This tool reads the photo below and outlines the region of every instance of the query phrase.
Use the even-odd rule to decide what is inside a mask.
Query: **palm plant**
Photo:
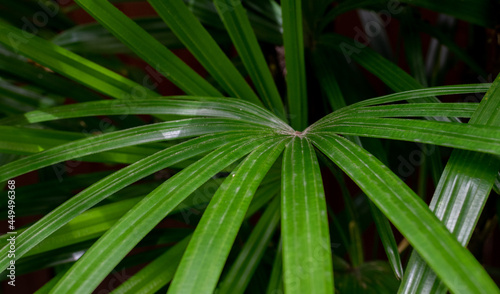
[[[64,32],[56,36],[50,26],[26,32],[6,13],[0,23],[1,69],[6,78],[0,81],[4,114],[0,122],[2,152],[27,156],[21,158],[4,156],[0,179],[2,183],[38,169],[42,182],[18,189],[17,215],[44,215],[41,219],[17,232],[16,257],[19,271],[56,266],[57,275],[37,293],[92,293],[111,272],[150,260],[145,267],[115,289],[112,293],[154,293],[161,290],[170,293],[263,293],[335,293],[369,292],[442,293],[500,293],[488,273],[465,247],[498,176],[500,148],[500,82],[428,87],[439,81],[440,67],[431,82],[426,76],[418,30],[413,29],[417,23],[480,74],[484,70],[439,28],[424,23],[414,14],[416,6],[394,6],[390,14],[400,19],[406,44],[405,53],[411,62],[409,74],[378,52],[349,38],[329,32],[336,18],[353,9],[388,10],[391,1],[343,1],[332,7],[332,1],[233,1],[147,0],[161,18],[132,20],[106,0],[78,0],[74,1],[101,24],[74,27],[64,15],[55,16],[48,22]],[[434,152],[421,176],[423,182],[431,169],[437,185],[430,206],[389,168],[391,159],[380,138],[455,148],[445,168],[441,168],[440,152]],[[100,57],[94,53],[124,53],[133,52],[187,94],[163,97],[155,91],[152,77],[134,79],[133,73],[127,78],[110,69],[123,68],[116,59]],[[404,1],[486,27],[494,24],[487,1],[452,1]],[[364,262],[361,238],[360,206],[368,208],[387,256],[388,262]],[[114,171],[64,177],[64,181],[43,181],[52,166],[68,160],[121,164]],[[350,66],[351,59],[383,81],[395,93],[370,99],[345,81],[362,78]],[[283,43],[286,66],[286,92],[279,87],[277,70],[272,71],[262,49]],[[322,178],[324,173],[332,173],[342,187],[333,197],[343,197],[346,209],[341,215],[333,212],[326,200]],[[390,222],[415,249],[404,271]],[[203,77],[165,47],[188,49],[209,75]],[[436,96],[487,92],[481,103],[442,103]],[[354,202],[342,177],[344,172],[368,197],[361,206]],[[184,229],[157,226],[168,216],[192,226]],[[176,174],[163,181],[153,180],[150,176],[168,168]],[[42,186],[67,194],[76,189],[82,190],[72,197],[56,197]],[[0,266],[7,269],[9,245],[0,251]],[[132,249],[165,244],[134,256],[126,256]],[[223,49],[233,45],[239,55],[231,59]],[[81,133],[81,126],[99,129],[99,134]],[[116,124],[104,124],[98,117],[115,117]],[[153,123],[147,123],[135,115],[153,115]],[[377,14],[362,10],[363,19],[377,18]],[[78,103],[61,105],[67,96]],[[249,288],[251,280],[260,285]],[[44,205],[27,207],[38,201]],[[471,118],[466,124],[458,118]]]

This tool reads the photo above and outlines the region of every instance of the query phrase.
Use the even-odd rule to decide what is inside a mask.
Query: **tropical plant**
[[[493,27],[495,18],[487,1],[402,1],[348,1],[272,1],[147,0],[160,17],[132,20],[107,0],[74,0],[100,24],[76,25],[62,12],[51,15],[43,25],[21,22],[14,11],[35,16],[38,10],[47,12],[60,10],[51,0],[1,3],[0,42],[2,47],[0,91],[2,108],[0,148],[3,153],[0,183],[20,183],[17,177],[38,170],[39,183],[16,189],[15,216],[44,215],[38,221],[17,230],[15,254],[17,274],[54,266],[57,275],[36,293],[92,293],[111,272],[147,262],[146,266],[115,289],[112,293],[244,293],[364,293],[417,293],[500,293],[489,274],[466,248],[500,170],[500,82],[439,86],[450,65],[431,61],[431,73],[426,73],[419,30],[431,35],[479,75],[486,75],[483,67],[447,36],[445,26],[428,25],[417,14],[423,8],[446,14],[445,20],[461,19],[476,27]],[[416,142],[434,153],[421,162],[417,194],[398,176],[388,147],[396,141]],[[357,8],[366,28],[378,24],[379,33],[370,34],[373,48],[333,32],[336,19]],[[143,76],[114,54],[134,54],[181,89],[186,94],[163,97],[155,89],[161,77]],[[382,23],[393,17],[399,20],[411,75],[391,61],[393,57]],[[365,261],[361,232],[373,219],[388,261]],[[105,170],[68,176],[62,163],[70,160],[107,163]],[[386,84],[394,93],[373,98],[369,83],[351,62],[355,62]],[[391,223],[414,249],[404,271]],[[486,92],[484,100],[471,103],[441,102],[436,96]],[[186,48],[207,72],[205,78],[167,48]],[[422,199],[429,176],[436,185],[430,206]],[[336,179],[341,189],[325,194],[322,177]],[[5,269],[11,262],[8,244],[0,252],[0,266]],[[352,197],[344,173],[363,191],[359,197]],[[341,213],[326,199],[343,198],[345,208]],[[440,156],[447,152],[433,145],[454,148],[445,167]],[[285,74],[280,69],[280,45],[284,47]],[[166,218],[185,225],[164,226]],[[127,257],[133,249],[148,249]],[[173,173],[166,180],[159,171]],[[66,14],[79,7],[65,6]],[[233,45],[238,55],[228,54]]]

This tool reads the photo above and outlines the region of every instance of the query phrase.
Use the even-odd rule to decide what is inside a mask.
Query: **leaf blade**
[[[254,103],[258,106],[263,104],[243,78],[236,68],[214,40],[201,24],[195,16],[191,13],[182,0],[173,0],[168,2],[156,0],[148,0],[148,1],[164,21],[181,41],[185,44],[187,48],[228,93],[231,96],[241,98]]]
[[[29,123],[37,123],[61,119],[105,115],[157,114],[169,114],[183,116],[193,116],[230,118],[264,125],[284,130],[285,131],[290,129],[288,125],[268,111],[257,107],[249,102],[243,101],[236,101],[230,98],[196,97],[195,96],[171,96],[154,99],[140,100],[108,100],[66,105],[40,110],[32,111],[21,115],[0,119],[0,125],[17,125]]]
[[[173,209],[196,189],[223,168],[241,158],[261,143],[267,139],[264,135],[251,138],[246,138],[237,142],[229,142],[192,165],[178,173],[153,191],[123,217],[94,244],[84,255],[66,274],[51,291],[55,292],[91,293],[123,257]],[[106,263],[102,263],[102,259],[106,259]]]
[[[170,287],[167,293],[213,293],[227,257],[254,193],[270,167],[281,153],[287,141],[283,136],[263,143],[254,150],[224,182],[214,196],[196,229],[192,239],[185,253]],[[196,277],[195,282],[192,277]]]
[[[224,279],[220,284],[219,292],[224,293],[244,293],[244,292],[254,273],[266,249],[271,238],[278,225],[280,217],[280,213],[279,209],[280,201],[280,197],[276,197],[271,202],[259,220],[237,258],[231,267]]]
[[[119,99],[129,97],[131,93],[140,93],[142,97],[157,97],[160,95],[113,72],[83,58],[67,50],[55,45],[50,42],[29,34],[25,37],[26,32],[20,30],[7,24],[0,22],[0,43],[24,55],[40,64],[45,66],[108,96]]]
[[[290,116],[291,126],[297,130],[303,130],[307,125],[307,97],[304,46],[302,19],[302,0],[297,1],[285,1],[282,3],[283,23],[283,33],[285,52],[285,60],[287,68],[287,77],[286,75],[287,90],[288,108]]]
[[[333,270],[331,260],[331,249],[325,198],[318,163],[312,147],[307,139],[294,137],[285,150],[283,158],[282,177],[282,224],[284,289],[288,293],[333,293]]]
[[[54,147],[45,151],[37,153],[0,167],[0,179],[8,179],[51,164],[99,152],[142,143],[194,136],[214,132],[229,130],[232,128],[241,129],[238,122],[234,121],[230,124],[221,121],[217,122],[211,119],[188,119],[188,120],[160,123],[138,127],[134,128],[82,139]],[[251,129],[252,127],[247,125],[245,129]],[[210,124],[216,128],[210,128]]]
[[[458,243],[452,235],[428,208],[426,204],[395,175],[391,172],[379,161],[362,149],[344,138],[333,135],[310,135],[311,139],[318,148],[348,174],[381,210],[420,253],[450,288],[453,292],[462,293],[466,292],[475,293],[500,293],[500,291],[482,267],[472,255]]]
[[[338,110],[346,106],[345,99],[335,76],[334,65],[327,56],[326,52],[319,47],[313,54],[313,63],[316,70],[319,81],[329,101],[331,106],[334,111]],[[404,275],[400,257],[392,230],[388,221],[378,208],[370,202],[370,210],[375,222],[376,227],[380,237],[390,264],[396,277],[400,278]],[[363,251],[361,242],[352,242],[352,246],[345,242],[346,246],[353,249],[350,252],[351,261],[354,265],[358,265],[358,260],[362,262]],[[350,237],[361,241],[359,226],[357,224],[357,218],[353,213],[349,213],[353,216],[351,218],[354,223],[350,232],[354,236]],[[362,147],[362,143],[359,137],[347,136],[346,138]],[[343,192],[345,207],[351,206],[346,203],[350,203],[352,197],[345,197]],[[334,174],[338,182],[342,185],[342,179],[340,174],[337,176],[335,172]],[[344,191],[347,189],[344,184],[341,189]],[[320,121],[326,121],[329,115]],[[361,250],[356,250],[358,243]],[[326,160],[327,166],[329,165],[329,161]],[[357,115],[360,111],[355,111]],[[329,170],[334,170],[332,166]]]
[[[386,59],[372,49],[352,40],[352,39],[336,34],[326,34],[320,37],[319,43],[329,47],[342,53],[349,63],[354,60],[368,71],[372,73],[385,83],[389,87],[396,92],[420,89],[424,88],[420,83],[398,66],[392,62]],[[437,102],[441,102],[435,97],[425,97],[423,98],[409,100],[410,103],[417,103],[426,102],[430,103]],[[432,117],[428,117],[428,120],[459,121],[453,118],[439,119]]]
[[[360,107],[350,108],[343,111],[335,112],[323,118],[315,124],[315,128],[320,126],[324,126],[338,120],[359,117],[387,118],[410,117],[440,116],[445,117],[462,117],[467,118],[471,117],[474,112],[477,108],[479,104],[477,103],[420,103],[416,104],[402,104],[380,105],[365,107]]]
[[[187,93],[194,95],[221,96],[223,95],[169,50],[161,44],[139,26],[121,12],[108,1],[82,0],[76,0],[77,3],[90,14],[119,39],[132,49],[135,53]]]
[[[401,140],[425,143],[494,154],[500,154],[500,129],[487,126],[431,121],[382,118],[347,118],[332,123],[331,125],[319,127],[318,129],[311,127],[308,132],[319,133],[326,133],[330,132],[340,134]]]
[[[140,271],[122,284],[113,291],[112,294],[141,293],[153,293],[159,290],[172,279],[183,254],[192,236],[190,235],[169,249],[163,254],[150,263]]]
[[[265,60],[245,10],[240,2],[232,3],[230,7],[224,0],[216,0],[215,4],[221,18],[252,80],[266,107],[276,113],[280,118],[284,119],[285,111],[280,95],[271,75],[271,73]]]
[[[81,213],[104,199],[115,192],[150,174],[176,163],[196,155],[215,149],[225,142],[241,139],[241,135],[230,134],[224,135],[210,135],[191,140],[166,149],[126,167],[115,173],[102,179],[69,200],[44,217],[29,228],[23,233],[19,235],[19,241],[16,245],[16,258],[23,256],[32,248],[50,235],[59,228]],[[0,265],[7,267],[9,260],[7,257],[8,247],[4,246],[0,251],[5,253],[4,257],[0,259]]]
[[[500,163],[497,157],[489,155],[460,150],[454,150],[444,170],[430,204],[430,208],[454,235],[462,245],[466,245],[469,240],[497,176]],[[410,258],[407,271],[402,282],[399,292],[416,292],[427,293],[431,291],[441,293],[446,291],[436,276],[421,257],[414,252]],[[498,76],[482,101],[478,109],[474,114],[469,123],[481,125],[496,126],[500,125],[500,80]]]

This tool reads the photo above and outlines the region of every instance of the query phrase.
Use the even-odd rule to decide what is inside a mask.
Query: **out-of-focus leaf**
[[[403,8],[399,6],[400,2],[409,4],[429,9],[434,11],[452,15],[463,20],[483,26],[491,27],[494,23],[494,15],[492,11],[493,6],[491,2],[486,0],[481,0],[477,1],[473,0],[465,0],[458,2],[451,0],[445,0],[437,2],[430,0],[403,0],[396,2],[388,2],[384,0],[365,0],[361,1],[357,0],[347,0],[338,5],[331,11],[328,14],[323,21],[323,27],[340,15],[351,10],[362,8],[368,9],[372,8],[378,11],[384,10],[391,14],[399,14]]]
[[[244,79],[230,60],[193,14],[189,10],[182,0],[172,0],[167,3],[162,1],[154,0],[149,0],[149,2],[185,46],[204,67],[218,83],[230,96],[240,98],[249,101],[258,105],[262,105],[262,103],[248,83]]]
[[[158,97],[159,95],[152,91],[119,75],[54,44],[33,35],[26,34],[26,32],[4,23],[0,22],[0,43],[11,49],[13,51],[24,55],[29,58],[46,67],[100,92],[115,98],[128,98],[134,95],[134,98],[149,98]]]
[[[282,255],[282,241],[281,238],[278,244],[274,262],[273,261],[272,269],[268,286],[266,293],[266,294],[283,293],[283,282],[282,275],[283,277]]]
[[[340,293],[356,293],[385,294],[396,293],[399,283],[394,276],[388,264],[382,261],[370,261],[372,262],[367,262],[355,268],[349,266],[346,268],[335,268],[336,286],[336,290]]]
[[[28,59],[9,51],[3,47],[0,47],[0,71],[1,73],[19,81],[32,83],[45,91],[58,94],[64,97],[68,97],[80,102],[95,100],[100,100],[102,97],[87,88],[82,86],[43,68],[30,63]]]
[[[397,92],[422,89],[423,85],[416,80],[402,69],[376,52],[362,44],[354,41],[352,39],[336,34],[326,34],[320,37],[319,43],[332,48],[340,52],[349,63],[354,60],[364,68],[372,73],[384,82],[388,87]],[[425,102],[430,103],[441,102],[435,97],[424,97],[422,98],[407,100],[412,103],[420,103]],[[431,120],[452,121],[458,122],[459,120],[455,118],[445,118],[427,117]]]
[[[229,33],[238,52],[265,106],[280,117],[285,120],[285,110],[280,95],[272,77],[264,56],[253,31],[245,10],[241,4],[237,2],[228,9],[226,1],[214,1],[224,24]]]
[[[304,49],[304,42],[302,22],[302,0],[296,1],[285,1],[282,3],[283,19],[283,31],[285,51],[285,57],[287,74],[286,74],[288,110],[290,116],[291,126],[298,131],[302,131],[307,125],[307,116],[308,112],[307,99],[306,76]]]
[[[246,288],[252,277],[268,245],[269,241],[277,227],[280,217],[280,198],[276,197],[270,204],[259,220],[234,263],[220,285],[219,291],[222,293],[244,293]]]
[[[222,94],[173,53],[161,44],[134,22],[110,3],[106,1],[86,0],[74,0],[105,27],[139,56],[162,74],[187,93],[195,95],[220,97]]]
[[[136,293],[154,293],[167,284],[173,277],[184,252],[191,238],[191,235],[167,250],[161,255],[136,274],[122,284],[111,293],[115,294]]]
[[[71,51],[77,53],[107,54],[128,53],[134,52],[130,48],[125,45],[101,25],[96,23],[77,26],[64,31],[51,40],[53,43]],[[157,17],[145,18],[135,19],[135,22],[149,34],[165,46],[171,49],[184,48],[184,46],[175,35],[161,19]],[[213,29],[209,34],[220,44],[229,44],[230,40],[229,36],[221,30]]]

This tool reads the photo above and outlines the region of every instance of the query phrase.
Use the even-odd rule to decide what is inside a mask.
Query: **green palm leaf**
[[[192,236],[190,235],[169,249],[163,254],[154,260],[138,273],[133,276],[122,284],[111,293],[115,294],[136,293],[155,293],[172,279],[181,260],[183,254]]]
[[[107,1],[83,0],[77,0],[76,2],[118,38],[128,46],[139,56],[147,62],[154,68],[169,79],[187,93],[195,95],[204,95],[217,97],[222,95],[217,90],[180,59],[146,32],[144,30]],[[129,93],[135,93],[130,90]]]
[[[280,198],[276,197],[270,204],[261,217],[241,251],[236,260],[231,267],[224,279],[220,284],[219,292],[223,293],[244,293],[244,292],[264,254],[270,240],[278,225],[280,218]]]
[[[399,92],[392,94],[364,100],[354,104],[347,106],[339,111],[344,111],[349,110],[352,108],[382,104],[401,101],[405,100],[409,101],[413,99],[425,98],[426,97],[441,95],[466,94],[467,93],[484,93],[491,87],[491,83],[485,83],[481,84],[469,84],[448,86],[432,87],[421,89],[411,90]]]
[[[3,135],[0,138],[0,151],[7,153],[14,154],[27,155],[41,152],[60,145],[70,143],[76,140],[90,137],[84,133],[69,132],[44,129],[23,128],[19,127],[0,126],[0,131]],[[155,143],[136,146],[131,146],[101,153],[88,155],[78,159],[82,161],[116,163],[132,163],[154,153],[163,149],[169,146],[167,144]]]
[[[77,55],[50,42],[35,36],[31,35],[26,36],[26,32],[4,23],[0,21],[0,43],[11,49],[17,53],[18,52],[39,63],[88,87],[114,98],[129,98],[132,92],[136,94],[134,98],[149,98],[158,97],[159,95],[152,91],[117,74]]]
[[[257,130],[266,131],[266,129],[255,125],[247,124],[232,120],[206,119],[189,119],[187,120],[175,121],[143,126],[121,131],[90,137],[54,147],[45,151],[37,153],[0,167],[0,181],[7,179],[56,163],[103,151],[144,143],[186,138],[209,133],[243,129],[248,130]]]
[[[169,166],[177,162],[180,162],[191,157],[205,153],[223,145],[223,144],[240,140],[247,140],[247,135],[241,135],[229,134],[226,136],[220,134],[218,135],[210,135],[185,142],[159,152],[120,170],[109,176],[102,179],[69,200],[44,217],[29,228],[19,236],[19,240],[16,246],[16,258],[19,258],[62,226],[75,217],[112,194],[129,185],[153,173]],[[0,259],[0,267],[6,267],[10,260],[7,258],[8,246],[4,246],[0,252],[5,252],[5,257]]]
[[[142,197],[136,197],[134,198],[125,200],[110,204],[105,205],[91,209],[78,216],[61,228],[56,232],[29,251],[24,257],[30,256],[82,242],[94,239],[102,235],[107,230],[126,212],[130,209],[142,199]],[[21,233],[25,230],[19,230],[18,233]]]
[[[316,123],[315,126],[324,126],[328,124],[339,120],[360,117],[423,117],[428,116],[457,117],[470,118],[479,105],[478,103],[419,103],[417,104],[404,104],[388,105],[365,107],[358,107],[336,113],[331,114],[321,119],[321,123]]]
[[[461,246],[446,228],[432,213],[424,202],[412,191],[394,174],[378,160],[362,149],[344,138],[333,135],[311,135],[309,136],[317,147],[343,170],[370,198],[408,240],[453,292],[460,293],[500,293],[500,292],[491,279],[474,257],[465,249]]]
[[[280,239],[277,249],[276,255],[273,264],[270,278],[266,294],[270,294],[283,292],[283,274],[282,251],[282,239]]]
[[[407,73],[402,69],[373,50],[354,41],[349,38],[336,34],[326,34],[320,37],[320,43],[342,53],[349,63],[354,60],[367,70],[371,72],[385,83],[388,87],[397,92],[424,88],[422,84]],[[412,99],[408,102],[415,103],[413,102],[420,103],[425,102],[430,103],[441,102],[435,97],[423,97],[425,98]],[[450,119],[438,119],[445,121],[459,121],[456,119],[452,118]],[[436,120],[436,118],[429,117],[429,119]]]
[[[283,160],[282,193],[282,221],[284,289],[286,293],[333,293],[333,272],[331,260],[331,248],[325,199],[318,162],[312,146],[307,138],[294,137],[285,150]]]
[[[419,31],[413,27],[422,22],[420,7],[492,28],[494,6],[485,0],[444,1],[404,0],[404,8],[383,0],[305,2],[265,0],[222,1],[198,0],[147,1],[113,0],[78,0],[74,1],[99,23],[74,27],[65,14],[79,7],[58,7],[60,13],[41,26],[37,6],[46,12],[52,0],[5,4],[0,16],[0,57],[0,152],[16,154],[15,158],[0,155],[0,184],[12,178],[22,186],[20,176],[35,170],[40,183],[16,190],[16,205],[48,203],[37,207],[20,207],[16,215],[46,214],[41,219],[18,231],[16,243],[16,271],[18,275],[53,266],[56,276],[39,293],[92,293],[111,272],[150,262],[144,269],[117,289],[116,293],[214,293],[275,293],[394,292],[403,270],[389,219],[415,249],[399,291],[403,293],[456,293],[500,293],[499,289],[466,247],[493,185],[498,186],[500,145],[498,89],[500,82],[427,88]],[[401,21],[404,59],[412,75],[386,55],[339,34],[340,15],[354,9],[375,10]],[[400,143],[377,139],[386,139],[455,147],[446,169],[442,173],[440,151],[419,166],[418,197],[390,168],[386,148],[399,147]],[[68,178],[53,195],[38,191],[63,180],[56,169],[68,160],[130,164],[109,167],[117,171]],[[139,57],[189,96],[160,97],[148,81],[127,59]],[[346,209],[340,213],[326,205],[323,181],[317,154],[340,184]],[[365,262],[362,232],[373,220],[389,260]],[[432,25],[419,30],[437,38],[475,71],[484,73],[475,56],[471,56]],[[384,26],[375,12],[361,11],[362,24],[375,49],[390,47],[384,29],[375,37],[368,32],[371,19]],[[484,92],[489,91],[481,103],[441,103],[437,96]],[[151,6],[160,17],[131,20],[122,8],[130,5]],[[208,73],[207,79],[185,62],[164,45],[187,49]],[[369,99],[377,90],[357,65],[397,93]],[[438,187],[429,209],[423,200],[429,169]],[[166,218],[192,225],[188,230],[156,228]],[[341,170],[365,192],[352,200]],[[494,33],[491,29],[475,27],[469,34],[476,42]],[[6,242],[0,250],[0,267],[6,268],[12,261]],[[119,116],[121,120],[102,128],[98,116]],[[19,20],[23,13],[37,28],[32,36]],[[168,246],[175,241],[178,245],[127,255],[146,246]],[[334,111],[308,127],[310,114],[316,118],[330,108]],[[146,123],[137,115],[152,115],[165,122]],[[270,241],[281,218],[280,244]],[[346,243],[333,256],[331,238]],[[166,168],[176,173],[167,180],[157,180]],[[438,59],[430,58],[426,67],[431,68]],[[349,252],[349,263],[338,256]],[[329,216],[334,222],[334,230],[329,230]],[[13,205],[0,205],[5,213]],[[85,54],[88,60],[66,49]],[[243,244],[234,243],[239,233]],[[255,225],[251,217],[261,217]],[[460,118],[471,118],[467,125]],[[286,93],[285,104],[279,94]]]
[[[290,117],[291,125],[294,129],[302,131],[307,125],[307,97],[304,49],[304,42],[302,22],[302,1],[284,1],[282,4],[283,18],[283,34],[285,50],[285,56],[287,71],[286,79],[287,85],[287,90],[288,108]]]
[[[500,154],[500,130],[494,127],[466,124],[444,122],[417,120],[396,119],[388,118],[353,117],[349,118],[341,119],[330,124],[316,128],[313,124],[308,131],[316,134],[333,133],[366,137],[382,138],[433,144],[443,146],[495,154]]]
[[[285,111],[280,95],[265,61],[264,56],[260,48],[256,37],[253,31],[245,10],[239,1],[229,6],[225,0],[214,1],[220,16],[234,43],[250,76],[266,107],[270,109],[280,117],[284,119]]]
[[[87,88],[55,74],[47,71],[45,69],[37,67],[29,63],[27,58],[16,54],[3,47],[0,47],[0,70],[3,75],[7,75],[14,79],[31,83],[41,88],[57,94],[72,98],[80,102],[102,99],[99,95]]]
[[[273,163],[281,153],[287,141],[283,136],[273,140],[269,140],[255,149],[223,183],[206,210],[180,263],[178,271],[173,280],[168,293],[213,293],[231,246],[235,239],[253,195],[261,181]]]
[[[313,60],[319,80],[333,110],[337,111],[347,106],[345,101],[334,72],[334,63],[330,61],[326,52],[318,48],[313,55]],[[396,276],[401,279],[403,273],[402,266],[395,239],[392,230],[388,221],[383,215],[377,207],[370,203],[370,209],[372,214],[380,237],[390,263]],[[363,255],[362,242],[352,242],[353,246],[345,245],[353,249],[350,255],[353,265],[357,266],[363,259]],[[353,210],[350,209],[353,223],[350,230],[351,238],[356,239],[361,241],[360,230]],[[362,143],[359,137],[351,136],[347,136],[348,139],[362,147]],[[321,120],[321,122],[326,121],[331,116],[341,116],[341,114],[337,115],[334,114],[328,115]],[[336,176],[338,182],[342,184],[341,175]],[[345,204],[351,200],[350,196],[344,198]],[[351,113],[359,113],[352,110]],[[348,190],[345,186],[342,190]],[[335,169],[331,166],[330,170]],[[345,195],[348,193],[341,193]]]
[[[285,131],[292,131],[289,126],[267,110],[257,107],[251,103],[242,100],[236,101],[229,98],[218,98],[187,96],[171,96],[158,99],[152,99],[136,101],[126,100],[109,100],[75,104],[68,105],[29,112],[22,115],[14,116],[0,120],[0,125],[16,125],[28,123],[36,123],[60,119],[105,115],[157,114],[171,114],[181,116],[192,116],[213,117],[230,118],[271,127]]]
[[[489,155],[460,150],[454,150],[442,175],[431,202],[430,208],[455,236],[462,245],[466,245],[469,240],[497,176],[500,164],[498,157]],[[407,271],[400,288],[400,292],[417,293],[443,293],[447,291],[427,265],[418,254],[413,253],[408,264]],[[484,98],[479,108],[474,114],[469,123],[476,125],[500,126],[500,80],[497,78]]]
[[[176,35],[197,59],[230,96],[241,98],[252,102],[258,105],[263,105],[259,99],[243,78],[236,68],[210,35],[204,28],[195,16],[191,13],[182,0],[172,0],[167,3],[163,1],[153,0],[149,0],[149,2]]]
[[[261,136],[249,137],[243,142],[231,142],[214,151],[168,180],[153,191],[123,217],[94,244],[84,255],[66,274],[52,290],[54,292],[68,292],[91,293],[123,257],[151,230],[180,203],[196,189],[222,169],[250,152],[267,139]],[[107,263],[101,262],[105,258]]]

